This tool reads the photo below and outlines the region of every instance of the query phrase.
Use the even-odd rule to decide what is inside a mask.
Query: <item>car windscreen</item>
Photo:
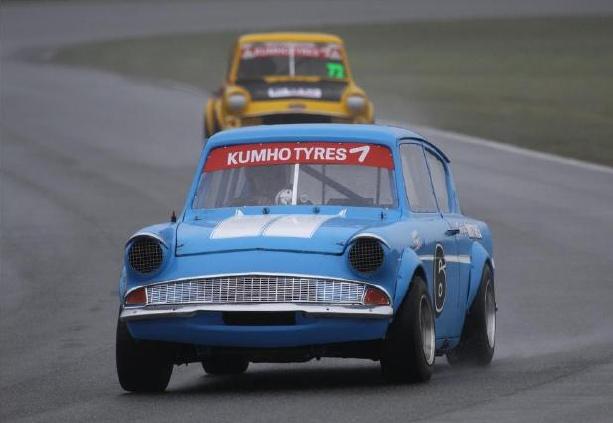
[[[248,43],[241,45],[240,58],[236,80],[258,79],[268,76],[312,76],[329,79],[346,79],[346,69],[341,52],[341,46],[334,43],[288,42],[258,42],[256,43]]]
[[[237,145],[213,149],[208,155],[192,206],[197,209],[209,209],[229,207],[279,205],[324,205],[395,208],[397,204],[394,186],[392,154],[387,147],[375,144],[347,143],[304,142]]]

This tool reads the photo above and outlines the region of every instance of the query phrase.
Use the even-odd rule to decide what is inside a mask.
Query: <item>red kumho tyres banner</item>
[[[304,164],[333,164],[366,166],[393,169],[393,159],[390,150],[386,147],[380,145],[357,143],[305,142],[299,143],[282,143],[248,144],[214,148],[208,155],[203,171],[208,172],[235,168],[299,163]]]
[[[250,59],[266,57],[288,57],[293,54],[296,57],[306,57],[320,59],[341,60],[340,46],[332,43],[327,44],[317,43],[293,42],[262,42],[244,44],[241,47],[241,59]]]

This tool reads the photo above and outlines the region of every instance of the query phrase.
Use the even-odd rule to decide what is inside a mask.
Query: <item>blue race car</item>
[[[436,356],[446,355],[450,364],[469,363],[486,366],[494,354],[496,308],[491,234],[486,224],[461,214],[448,160],[443,152],[419,135],[401,128],[370,125],[313,124],[250,127],[218,133],[209,139],[204,148],[182,213],[170,222],[143,228],[129,239],[125,248],[125,264],[120,281],[120,308],[116,344],[117,371],[121,386],[127,391],[163,391],[167,387],[174,364],[200,362],[209,375],[244,373],[250,362],[300,362],[321,357],[349,357],[379,360],[385,379],[397,382],[422,382],[430,379]]]

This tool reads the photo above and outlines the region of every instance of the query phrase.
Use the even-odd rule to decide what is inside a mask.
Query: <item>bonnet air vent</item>
[[[371,273],[377,270],[382,265],[384,257],[384,251],[379,241],[373,238],[363,237],[365,238],[360,238],[354,242],[349,251],[349,260],[353,268],[359,272],[364,273]]]
[[[162,263],[163,255],[160,244],[156,239],[146,236],[135,238],[135,240],[130,245],[128,253],[128,260],[132,269],[137,272],[143,274],[148,274],[158,269]]]

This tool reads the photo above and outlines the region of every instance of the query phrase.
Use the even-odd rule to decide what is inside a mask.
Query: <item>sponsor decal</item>
[[[327,43],[283,42],[263,42],[259,43],[249,43],[241,45],[241,59],[245,60],[270,57],[287,57],[291,56],[298,57],[303,57],[319,59],[341,60],[341,47],[333,43]]]
[[[305,94],[305,98],[310,98],[307,96],[314,96],[318,93],[308,90],[314,88],[320,90],[321,94],[320,98],[312,98],[315,100],[340,101],[343,93],[347,85],[342,79],[334,79],[330,78],[314,82],[290,80],[290,81],[267,82],[263,80],[243,80],[239,83],[250,93],[251,101],[270,100],[269,89],[273,87],[272,95],[280,95],[285,94],[281,91],[276,91],[275,88],[299,88],[303,90],[302,92],[299,91],[295,94]],[[304,109],[304,103],[299,106]]]
[[[460,234],[465,235],[472,239],[482,239],[482,235],[480,229],[477,225],[468,223],[464,223],[457,228],[460,230]]]
[[[446,296],[446,262],[443,248],[441,244],[437,244],[435,248],[434,261],[433,259],[434,267],[433,273],[434,277],[434,301],[436,316],[440,315],[444,307]]]
[[[423,245],[423,240],[420,236],[418,232],[414,229],[411,234],[411,239],[410,248],[414,250],[415,251],[419,250]]]
[[[203,171],[208,172],[234,168],[288,164],[324,164],[357,165],[393,169],[393,160],[390,150],[386,147],[373,144],[351,143],[306,142],[302,143],[282,143],[248,144],[220,147],[212,150],[208,156]]]
[[[267,92],[269,98],[281,98],[296,97],[305,98],[320,99],[322,96],[322,90],[319,88],[293,87],[270,87]]]

